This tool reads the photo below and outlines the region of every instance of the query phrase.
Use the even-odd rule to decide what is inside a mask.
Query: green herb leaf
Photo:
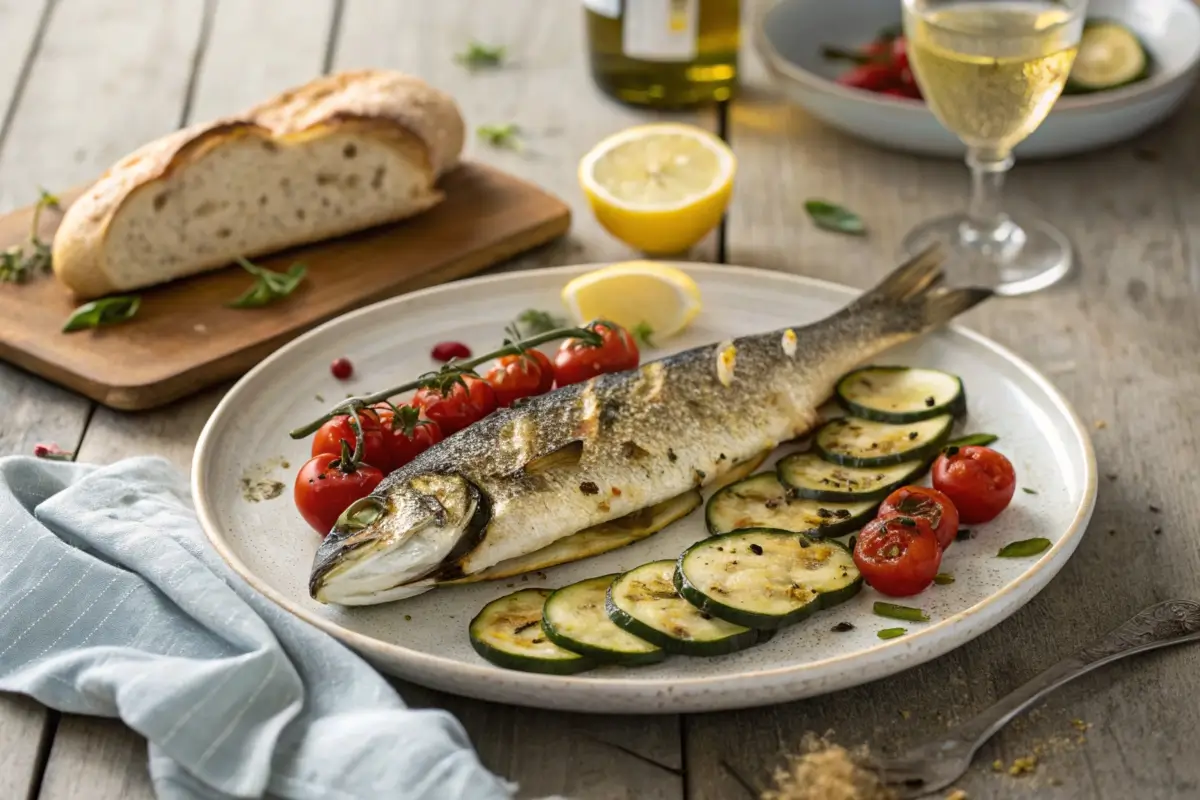
[[[940,585],[946,585],[954,583],[955,581],[954,577],[947,573],[939,573],[934,576],[934,583]]]
[[[1014,558],[1032,556],[1040,553],[1051,547],[1052,543],[1046,538],[1039,537],[1010,543],[1002,547],[997,556]]]
[[[279,273],[256,265],[244,258],[240,257],[236,260],[244,269],[256,278],[255,283],[245,293],[229,304],[229,307],[238,309],[262,307],[290,295],[306,276],[306,267],[298,262],[291,265],[286,273]]]
[[[132,318],[137,312],[140,306],[140,296],[114,296],[90,302],[77,308],[68,319],[62,328],[62,332],[70,332],[125,322]]]
[[[959,448],[971,446],[986,446],[998,440],[999,437],[993,434],[983,433],[972,434],[951,440],[945,445],[944,449],[951,447]]]
[[[1031,488],[1026,487],[1022,487],[1022,491],[1027,494],[1033,495],[1037,495],[1038,493],[1037,491]]]
[[[653,348],[655,346],[651,338],[654,334],[652,327],[644,321],[637,324],[631,332],[634,337],[640,345]]]
[[[473,70],[479,68],[500,66],[503,62],[506,51],[505,46],[491,46],[472,40],[464,51],[455,56],[455,60]]]
[[[517,316],[517,321],[519,325],[518,334],[523,332],[523,336],[531,336],[540,334],[566,326],[566,320],[555,316],[548,312],[535,309],[527,309]]]
[[[922,609],[885,602],[877,601],[873,604],[873,610],[875,614],[880,616],[914,622],[921,622],[928,621],[929,617]]]
[[[813,221],[819,228],[852,235],[864,235],[866,230],[864,221],[855,213],[841,206],[821,200],[808,200],[805,204],[805,209]]]
[[[52,258],[51,244],[40,239],[38,233],[42,211],[46,208],[59,208],[59,198],[40,187],[38,200],[34,208],[31,223],[29,237],[25,245],[12,245],[0,254],[0,282],[23,283],[33,274],[50,271]]]
[[[878,638],[885,640],[896,638],[906,634],[906,629],[897,627],[898,628],[891,628],[883,629],[877,632]]]
[[[478,136],[493,147],[506,148],[520,150],[520,142],[518,138],[519,130],[518,126],[512,123],[495,125],[480,125],[476,130]]]

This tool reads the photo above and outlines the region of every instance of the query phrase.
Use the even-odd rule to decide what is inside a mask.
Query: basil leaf
[[[87,303],[77,308],[68,319],[62,328],[62,332],[70,332],[125,322],[132,318],[137,312],[140,306],[140,296],[119,296],[106,298]]]
[[[244,269],[256,278],[255,284],[228,306],[240,309],[262,307],[290,295],[302,281],[306,274],[306,267],[299,262],[292,264],[284,274],[258,266],[243,258],[238,257],[237,261]]]
[[[902,636],[907,632],[905,628],[890,628],[879,630],[877,633],[878,638],[886,640]]]
[[[876,615],[902,620],[916,622],[929,621],[929,617],[922,609],[879,601],[873,603],[873,610]]]
[[[1046,538],[1037,537],[1010,543],[1001,548],[998,553],[999,557],[1017,558],[1030,556],[1039,554],[1051,547],[1052,543]]]
[[[823,229],[854,235],[864,235],[866,231],[865,223],[857,214],[841,206],[821,200],[808,200],[805,204],[805,209],[816,225]]]
[[[999,437],[993,434],[983,433],[967,435],[947,442],[944,448],[954,447],[961,448],[971,446],[986,446],[998,440]]]

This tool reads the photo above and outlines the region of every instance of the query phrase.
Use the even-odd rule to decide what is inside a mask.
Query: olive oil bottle
[[[737,85],[740,26],[740,0],[582,0],[586,18],[586,34],[592,75],[597,84],[611,96],[628,103],[655,108],[681,108],[730,99]]]

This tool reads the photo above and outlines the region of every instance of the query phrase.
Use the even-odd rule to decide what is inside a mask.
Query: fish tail
[[[937,327],[992,296],[995,292],[985,287],[948,288],[940,285],[945,277],[942,267],[945,258],[944,251],[936,244],[914,256],[897,268],[874,287],[845,309],[851,314],[884,310],[885,326],[893,332],[919,333]]]

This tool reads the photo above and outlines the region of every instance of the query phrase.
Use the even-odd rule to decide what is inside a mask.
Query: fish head
[[[319,602],[346,605],[372,604],[411,596],[430,588],[433,582],[421,580],[441,574],[478,544],[490,518],[490,504],[478,487],[462,475],[430,473],[410,476],[352,504],[343,513],[315,554],[309,585],[310,595]]]

